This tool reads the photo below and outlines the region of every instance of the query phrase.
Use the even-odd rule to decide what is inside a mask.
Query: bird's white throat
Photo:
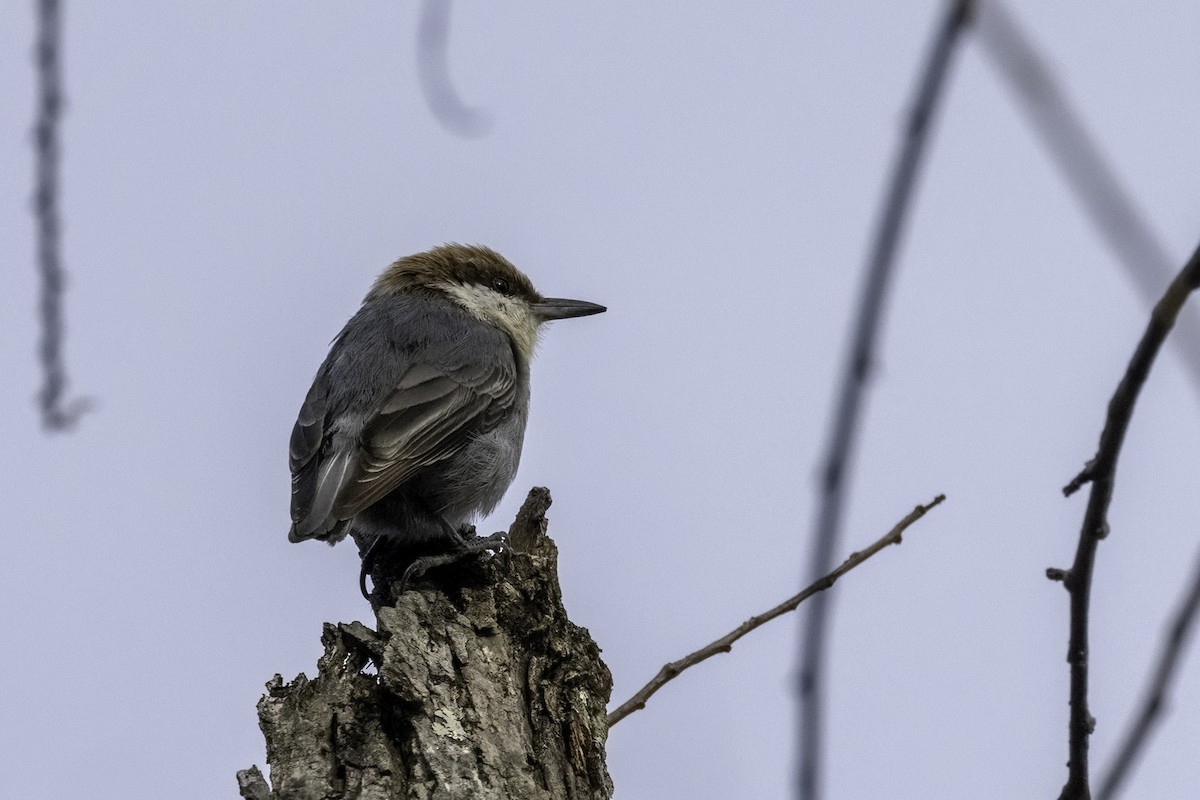
[[[507,296],[480,284],[447,283],[442,283],[441,288],[481,321],[498,327],[509,334],[527,363],[533,356],[538,337],[539,321],[531,305],[522,298]]]

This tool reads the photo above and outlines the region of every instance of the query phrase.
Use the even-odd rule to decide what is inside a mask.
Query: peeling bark
[[[547,535],[545,513],[551,503],[547,489],[534,488],[510,530],[510,554],[480,563],[466,586],[442,581],[410,588],[391,605],[376,610],[376,631],[358,623],[325,624],[321,639],[325,649],[313,680],[301,675],[286,685],[276,674],[258,706],[273,789],[255,767],[237,773],[241,796],[258,800],[379,799],[450,800],[498,798],[596,800],[611,798],[613,787],[605,765],[606,711],[612,678],[588,632],[567,620],[557,576],[557,548]]]

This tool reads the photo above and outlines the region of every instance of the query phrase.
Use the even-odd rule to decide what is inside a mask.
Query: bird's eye
[[[491,280],[491,287],[497,292],[503,295],[507,295],[511,294],[512,288],[509,281],[505,278],[501,276],[494,276]]]

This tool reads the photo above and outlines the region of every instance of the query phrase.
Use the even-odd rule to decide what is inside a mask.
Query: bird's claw
[[[507,533],[499,532],[480,538],[475,532],[474,526],[465,526],[459,533],[465,537],[458,542],[458,548],[451,552],[420,557],[407,566],[396,585],[395,595],[402,594],[412,580],[419,578],[431,569],[459,562],[473,555],[493,551],[507,560],[506,554],[508,550]]]
[[[492,552],[502,559],[505,567],[510,563],[509,554],[508,535],[504,532],[497,532],[485,537],[478,536],[474,525],[467,525],[457,530],[458,537],[454,544],[454,549],[449,552],[419,557],[409,563],[394,586],[394,597],[402,594],[413,580],[418,579],[431,569],[455,563],[477,554]],[[360,591],[369,602],[372,598],[372,592],[367,589],[367,581],[381,557],[378,538],[364,554],[359,580]]]
[[[453,552],[443,554],[424,556],[416,559],[407,566],[396,585],[395,594],[398,598],[405,591],[410,581],[420,577],[433,568],[457,562],[467,554],[460,552]]]

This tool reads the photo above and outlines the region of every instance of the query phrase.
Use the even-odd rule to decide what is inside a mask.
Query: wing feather
[[[377,414],[364,425],[358,468],[348,479],[339,493],[334,512],[338,517],[347,518],[370,506],[430,466],[450,458],[460,451],[484,422],[511,405],[516,394],[513,370],[497,365],[487,370],[456,371],[451,375],[428,365],[416,365],[404,375],[395,391],[382,404]]]
[[[318,375],[308,393],[302,406],[291,435],[289,451],[291,469],[294,473],[310,461],[319,451],[324,435],[324,429],[327,412],[327,387],[322,375]]]
[[[323,460],[317,468],[313,484],[304,494],[312,502],[297,518],[295,506],[297,493],[293,491],[293,526],[288,538],[293,542],[328,534],[336,524],[337,520],[331,518],[330,513],[333,509],[340,490],[345,484],[355,465],[354,453],[349,450],[342,450]]]

